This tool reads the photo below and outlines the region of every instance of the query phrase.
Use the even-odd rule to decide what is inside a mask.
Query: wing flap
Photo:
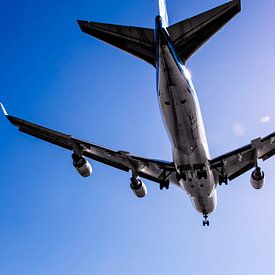
[[[28,134],[32,136],[43,140],[51,143],[69,150],[73,150],[73,147],[70,138],[70,136],[50,129],[37,125],[21,119],[11,116],[6,116],[9,120],[14,126],[18,127],[21,132]]]

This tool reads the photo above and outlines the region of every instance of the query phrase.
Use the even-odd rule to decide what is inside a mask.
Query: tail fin
[[[162,18],[162,25],[165,29],[166,28],[169,26],[168,14],[167,11],[166,0],[159,0],[159,13]]]
[[[180,59],[184,62],[197,50],[219,30],[238,13],[241,9],[241,0],[234,0],[213,9],[191,18],[180,22],[173,25],[167,28],[167,29],[174,44],[175,49]]]

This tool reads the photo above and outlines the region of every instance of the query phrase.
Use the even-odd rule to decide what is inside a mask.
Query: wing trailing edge
[[[105,42],[123,50],[155,66],[155,53],[154,30],[152,29],[138,27],[125,26],[110,24],[95,22],[91,22],[80,20],[77,21],[82,31],[85,33],[95,37]]]

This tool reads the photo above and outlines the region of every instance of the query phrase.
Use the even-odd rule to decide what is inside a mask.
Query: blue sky
[[[72,166],[69,152],[20,133],[1,116],[0,121],[1,142],[0,147],[0,275],[39,275],[110,274],[126,275],[147,274],[206,274],[213,275],[274,274],[275,181],[274,158],[263,164],[267,179],[264,190],[256,191],[249,185],[249,174],[245,174],[226,187],[218,188],[218,208],[211,218],[211,225],[208,229],[201,226],[201,217],[193,208],[187,196],[176,187],[160,192],[157,185],[146,181],[149,193],[145,199],[139,200],[134,197],[129,187],[129,175],[93,161],[94,175],[87,179],[80,178]],[[90,0],[68,1],[10,1],[2,2],[0,19],[1,25],[0,99],[11,114],[84,139],[116,149],[123,149],[138,155],[171,160],[171,147],[160,116],[155,90],[155,71],[150,65],[90,37],[80,32],[76,19],[90,20],[120,24],[153,27],[157,8],[157,1],[96,1]],[[274,1],[243,0],[243,11],[214,38],[188,61],[200,102],[212,157],[248,143],[256,137],[266,135],[274,131],[275,112],[274,108],[275,66]],[[169,0],[168,5],[171,24],[220,4],[225,1],[183,1]],[[271,120],[267,123],[260,122],[262,118],[268,116]]]

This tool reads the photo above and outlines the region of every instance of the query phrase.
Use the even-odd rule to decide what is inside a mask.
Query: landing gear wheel
[[[219,178],[219,185],[223,185],[221,184],[225,183],[225,185],[228,185],[228,178],[226,177],[224,177],[220,175]]]
[[[208,215],[206,214],[204,214],[204,217],[203,226],[209,226],[210,224],[208,219]]]
[[[164,188],[168,190],[169,188],[170,183],[171,182],[168,181],[160,183],[160,190],[163,190]]]
[[[202,178],[207,179],[207,172],[204,170],[200,170],[202,171],[197,171],[197,176],[198,180],[201,180]]]
[[[182,172],[180,173],[176,173],[176,177],[177,181],[180,181],[182,179],[184,181],[186,181],[187,177],[185,173],[186,172]]]
[[[187,177],[185,173],[182,173],[181,177],[185,182],[187,179]]]
[[[201,171],[197,171],[197,176],[198,180],[201,180],[202,176],[202,172]]]

